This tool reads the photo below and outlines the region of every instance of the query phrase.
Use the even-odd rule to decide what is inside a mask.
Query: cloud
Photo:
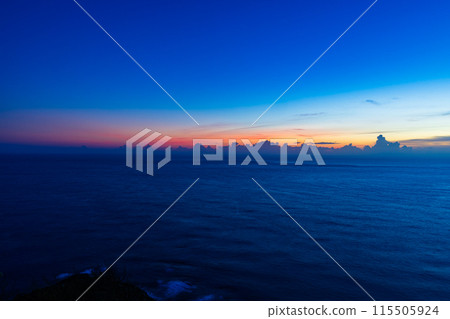
[[[404,143],[407,142],[450,142],[450,136],[436,136],[434,137],[418,139],[411,139],[400,141]]]
[[[366,99],[365,102],[368,103],[375,105],[379,105],[382,103],[379,103],[379,102],[372,99]]]
[[[326,113],[324,112],[319,112],[315,113],[304,113],[296,114],[297,117],[311,117],[323,115]]]
[[[362,132],[357,134],[370,134],[370,135],[374,134],[378,134],[395,133],[404,131],[406,130],[393,130],[389,131],[378,131]]]
[[[437,117],[446,116],[450,116],[450,111],[446,111],[448,112],[438,113],[429,113],[418,115],[416,115],[416,117],[408,119],[408,121],[418,121],[424,118]]]
[[[326,145],[337,144],[339,143],[333,142],[317,142],[314,144],[319,145]]]

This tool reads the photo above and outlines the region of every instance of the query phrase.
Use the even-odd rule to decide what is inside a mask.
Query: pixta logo
[[[228,154],[228,165],[232,166],[237,165],[237,152],[238,148],[248,154],[240,164],[244,166],[249,164],[253,160],[259,165],[268,165],[260,153],[261,148],[265,142],[270,142],[270,146],[279,146],[280,165],[288,165],[288,151],[290,146],[294,150],[300,150],[294,165],[303,165],[304,162],[313,161],[313,157],[318,165],[326,165],[317,147],[312,139],[306,139],[300,148],[298,146],[298,139],[280,139],[260,140],[255,144],[252,144],[249,139],[241,139],[242,146],[238,146],[237,139],[228,139],[228,145],[224,147],[224,139],[193,139],[192,150],[193,166],[201,165],[202,155],[205,161],[224,161],[224,149],[226,149]],[[163,136],[153,144],[149,144],[158,138],[163,134],[157,132],[153,132],[149,129],[145,129],[126,141],[126,165],[133,169],[133,153],[134,145],[136,145],[136,157],[135,166],[137,170],[144,172],[144,157],[146,157],[146,173],[153,176],[154,174],[154,153],[162,146],[172,138],[168,136]],[[156,164],[158,170],[171,161],[171,146],[165,148],[165,157]],[[214,153],[209,152],[203,155],[201,150],[206,150],[206,146],[214,148]]]
[[[146,147],[146,174],[154,176],[154,152],[171,139],[170,135],[161,137],[158,141],[151,145],[148,145],[163,134],[156,132],[151,133],[153,134],[147,135],[152,131],[146,128],[135,135],[131,138],[126,141],[126,166],[133,168],[133,147],[134,143],[139,142],[136,146],[136,169],[144,173],[144,167],[143,163],[144,159],[144,150]],[[162,160],[158,162],[157,166],[158,170],[171,161],[171,146],[167,146],[165,149],[165,156]]]
[[[224,157],[223,153],[224,147],[223,139],[193,139],[193,165],[200,165],[201,161],[201,148],[206,145],[215,147],[215,154],[202,154],[207,161],[223,161]],[[310,150],[318,165],[326,165],[317,147],[312,139],[306,139],[303,143],[296,161],[294,165],[302,165],[306,161],[313,161],[311,155],[307,153]],[[249,154],[245,158],[240,165],[247,165],[254,159],[258,165],[267,165],[267,164],[259,152],[261,148],[268,140],[261,139],[254,145],[247,139],[241,139],[242,144],[244,145]],[[269,141],[271,146],[279,146],[280,150],[280,165],[287,165],[288,147],[290,146],[297,147],[298,143],[297,139],[290,138],[288,139],[270,139]],[[236,165],[236,153],[238,144],[236,139],[228,139],[228,165]]]

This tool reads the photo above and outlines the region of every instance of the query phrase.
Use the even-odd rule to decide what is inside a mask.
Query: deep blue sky
[[[242,117],[250,123],[304,71],[373,1],[360,0],[322,1],[94,1],[79,0],[80,4],[88,11],[187,109],[204,125],[223,121],[224,114],[234,114],[237,122]],[[136,116],[141,117],[141,110],[160,123],[168,119],[180,125],[193,125],[191,121],[71,0],[45,1],[18,1],[3,2],[0,14],[2,48],[0,55],[2,73],[0,111],[9,122],[7,136],[14,136],[14,123],[30,110],[46,112],[59,110],[49,121],[64,115],[66,109],[68,119],[74,111],[90,112],[105,110],[137,112]],[[262,120],[271,120],[282,104],[313,98],[433,81],[447,81],[450,73],[450,18],[450,3],[445,1],[404,1],[380,0],[311,70]],[[301,113],[310,114],[317,111],[301,106],[292,110],[292,114]]]

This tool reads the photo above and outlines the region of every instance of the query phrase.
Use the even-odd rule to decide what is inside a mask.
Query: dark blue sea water
[[[254,177],[376,300],[448,300],[450,296],[450,163],[437,160],[327,160],[327,166],[265,166],[229,167],[219,162],[193,167],[189,159],[171,162],[152,177],[124,166],[124,156],[110,155],[2,155],[0,159],[0,284],[2,299],[12,298],[18,293],[45,286],[66,274],[109,266],[197,177],[201,180],[113,267],[126,274],[127,279],[158,299],[269,300],[369,300],[367,295],[252,181]]]

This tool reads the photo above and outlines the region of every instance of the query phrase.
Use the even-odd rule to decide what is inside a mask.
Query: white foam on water
[[[69,277],[73,274],[71,273],[63,273],[58,275],[57,274],[56,279],[61,280]]]

